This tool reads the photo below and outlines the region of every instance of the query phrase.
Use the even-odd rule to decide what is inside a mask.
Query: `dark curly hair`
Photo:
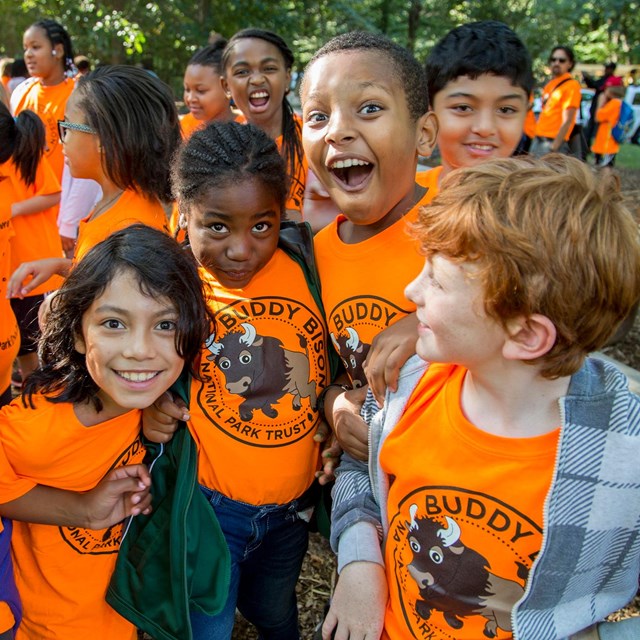
[[[114,233],[91,249],[73,269],[51,302],[51,308],[39,341],[40,368],[27,377],[23,391],[23,403],[33,406],[32,397],[36,392],[45,395],[50,402],[57,403],[65,402],[76,403],[92,402],[98,412],[103,408],[97,395],[98,387],[88,372],[84,355],[75,350],[76,338],[82,334],[82,319],[92,304],[104,291],[115,276],[125,271],[133,272],[139,284],[141,295],[168,299],[178,311],[175,344],[176,350],[193,375],[198,376],[193,366],[203,344],[211,333],[212,325],[196,263],[190,253],[184,250],[171,238],[160,231],[142,224],[136,224]]]

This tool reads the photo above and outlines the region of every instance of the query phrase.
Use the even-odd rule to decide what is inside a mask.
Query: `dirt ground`
[[[298,585],[298,599],[302,640],[311,640],[315,626],[322,620],[324,607],[329,597],[335,564],[334,557],[326,540],[317,534],[311,536],[310,546]],[[634,326],[625,339],[603,350],[608,355],[640,371],[640,313]],[[630,206],[640,221],[640,171],[622,169],[619,173],[623,190]],[[254,640],[258,637],[254,629],[238,615],[233,640]],[[628,607],[612,615],[610,619],[620,619],[626,617],[640,615],[640,598],[636,598]]]

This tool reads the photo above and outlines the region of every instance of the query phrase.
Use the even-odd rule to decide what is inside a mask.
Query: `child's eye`
[[[466,104],[461,104],[459,105],[453,105],[451,108],[455,111],[459,113],[470,113],[472,110],[471,106]]]
[[[107,319],[102,323],[106,328],[111,329],[119,329],[124,328],[124,324],[120,321],[116,319]]]
[[[168,320],[164,320],[160,322],[159,322],[156,328],[163,331],[175,331],[178,324],[174,321]]]
[[[233,73],[234,76],[239,76],[237,77],[243,76],[248,74],[248,69],[235,69]]]
[[[511,106],[501,106],[503,107],[499,107],[499,113],[505,115],[510,115],[518,113],[520,111],[516,108]]]
[[[314,111],[316,112],[310,112],[306,117],[306,122],[313,123],[317,123],[326,121],[329,117],[325,114],[320,112]]]
[[[368,104],[366,105],[365,105],[361,108],[360,112],[366,115],[378,113],[378,112],[382,111],[382,107],[376,104]]]
[[[264,71],[268,73],[272,73],[277,72],[279,71],[279,67],[275,66],[269,66],[264,68]]]
[[[255,232],[263,234],[267,232],[271,227],[271,225],[265,222],[260,222],[255,225],[254,225],[253,229]]]
[[[210,225],[210,229],[214,232],[220,234],[227,232],[227,226],[222,223],[214,223]]]

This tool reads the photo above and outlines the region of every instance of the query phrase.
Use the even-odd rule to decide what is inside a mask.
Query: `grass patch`
[[[636,145],[630,143],[622,144],[616,158],[616,168],[633,169],[640,169],[640,145]]]

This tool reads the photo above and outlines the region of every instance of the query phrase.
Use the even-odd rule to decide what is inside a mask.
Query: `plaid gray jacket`
[[[562,420],[555,470],[545,505],[544,529],[541,550],[530,571],[524,595],[515,605],[512,616],[514,637],[518,640],[561,640],[586,628],[627,604],[636,594],[640,572],[640,398],[630,392],[624,375],[608,363],[589,358],[571,380],[567,395],[559,400]],[[382,443],[403,412],[410,394],[428,366],[415,356],[404,366],[397,393],[387,395],[384,408],[379,411],[370,393],[362,413],[370,426],[370,461],[368,467],[345,454],[338,470],[334,494],[331,542],[338,555],[339,570],[351,561],[366,560],[383,564],[380,542],[385,533],[388,479],[379,466],[378,455]],[[640,618],[636,618],[637,627],[630,631],[628,622],[621,637],[640,637]],[[613,629],[607,629],[607,638],[617,637]]]

